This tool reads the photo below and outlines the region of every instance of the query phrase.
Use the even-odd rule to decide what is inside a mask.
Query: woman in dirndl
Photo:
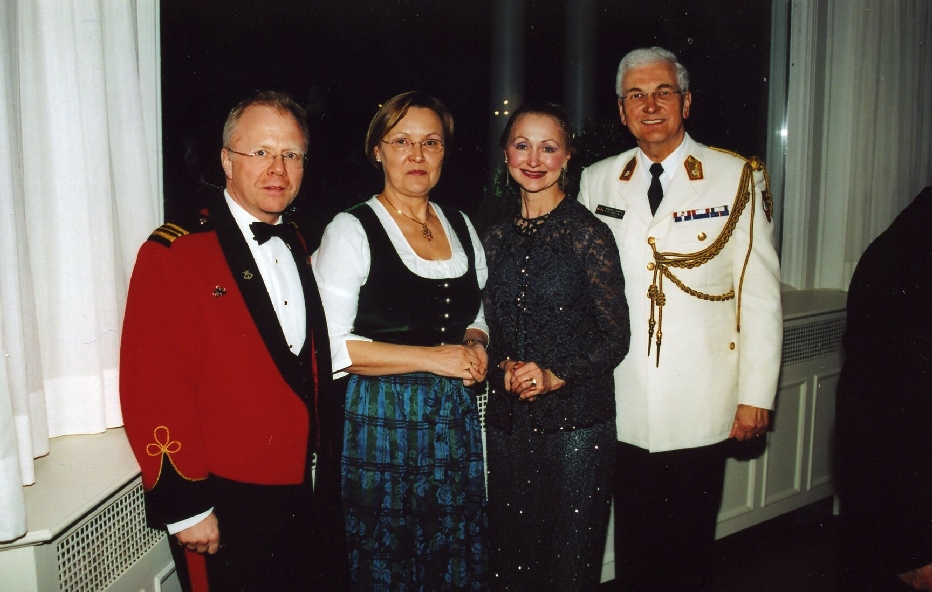
[[[482,311],[481,294],[487,274],[483,249],[471,222],[461,212],[430,202],[430,192],[439,180],[444,157],[452,139],[453,117],[440,101],[419,91],[395,96],[381,107],[371,122],[366,139],[366,158],[385,175],[381,193],[337,216],[325,230],[319,250],[312,260],[329,326],[334,371],[347,374],[342,463],[342,490],[352,586],[356,590],[478,590],[488,588],[485,493],[480,421],[473,386],[486,379],[488,332]]]

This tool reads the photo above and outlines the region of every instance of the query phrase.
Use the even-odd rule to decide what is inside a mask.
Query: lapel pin
[[[213,296],[216,297],[220,297],[226,294],[226,289],[220,285],[216,286],[213,292]]]
[[[250,270],[246,269],[242,271],[242,275],[245,280],[250,280],[254,277],[253,274]]]

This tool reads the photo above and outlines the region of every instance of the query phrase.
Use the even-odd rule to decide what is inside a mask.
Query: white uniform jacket
[[[592,165],[582,173],[579,200],[609,225],[618,241],[631,320],[631,346],[628,355],[615,371],[618,440],[655,452],[696,447],[717,443],[728,437],[738,403],[771,409],[776,392],[782,345],[782,315],[778,258],[773,245],[772,202],[762,194],[766,188],[763,170],[754,171],[746,159],[701,145],[686,135],[687,158],[672,179],[655,216],[651,215],[647,197],[648,183],[643,175],[635,174],[637,148]],[[691,261],[700,265],[690,268],[667,265],[668,271],[688,288],[714,298],[733,292],[737,296],[726,300],[705,299],[689,294],[658,270],[651,237],[662,262]],[[652,302],[647,293],[655,283],[666,297],[664,307],[654,306],[655,330],[648,349]],[[658,362],[656,341],[658,328],[663,333]],[[705,251],[706,256],[680,257]]]

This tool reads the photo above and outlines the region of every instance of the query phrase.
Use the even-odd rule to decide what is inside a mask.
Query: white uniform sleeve
[[[773,225],[764,212],[762,193],[766,186],[762,171],[756,171],[754,175],[755,192],[732,237],[740,245],[736,250],[733,265],[736,287],[739,283],[745,259],[749,255],[741,291],[740,314],[740,357],[738,383],[739,403],[772,410],[777,388],[781,356],[783,325],[779,262],[773,241]]]

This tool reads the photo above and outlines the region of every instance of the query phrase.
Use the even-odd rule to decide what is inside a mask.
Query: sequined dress
[[[610,509],[616,437],[613,370],[627,352],[629,340],[628,312],[616,243],[608,227],[572,198],[566,198],[548,215],[531,220],[516,217],[493,226],[483,238],[490,274],[482,300],[490,330],[490,394],[486,413],[489,510],[493,588],[517,590],[591,590],[598,586]],[[503,374],[495,365],[506,358],[536,362],[567,382],[564,387],[527,403],[503,391]]]

